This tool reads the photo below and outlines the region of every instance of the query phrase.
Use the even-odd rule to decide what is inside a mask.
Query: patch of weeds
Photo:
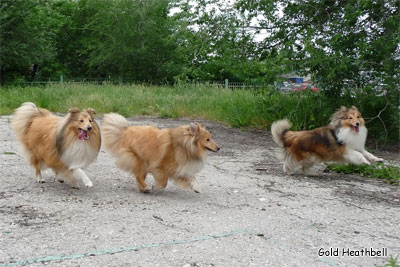
[[[327,168],[338,173],[343,173],[347,174],[356,173],[362,176],[367,177],[373,178],[382,179],[386,182],[393,185],[400,185],[400,168],[393,166],[385,166],[384,163],[377,163],[370,165],[361,165],[359,166],[350,164],[348,165],[329,165]]]
[[[7,151],[3,152],[3,154],[8,155],[13,155],[17,154],[14,152],[10,152]]]
[[[381,266],[376,266],[379,267],[400,267],[400,266],[397,262],[399,255],[394,258],[391,254],[389,259],[387,259],[387,263],[385,265]]]
[[[158,117],[162,119],[169,118],[178,118],[179,116],[179,115],[176,111],[166,110],[161,110],[159,113]]]

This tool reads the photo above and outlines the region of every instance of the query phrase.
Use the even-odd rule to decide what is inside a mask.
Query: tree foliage
[[[293,70],[312,74],[315,82],[331,96],[340,96],[346,88],[358,88],[383,89],[394,93],[399,83],[400,37],[399,6],[396,0],[353,0],[345,1],[323,0],[238,0],[234,1],[210,0],[56,0],[2,0],[0,4],[1,70],[2,76],[11,79],[23,75],[34,62],[38,62],[41,76],[57,76],[61,74],[70,76],[119,77],[136,82],[170,83],[176,80],[221,80],[274,82],[283,73]],[[260,38],[260,32],[264,37],[262,41],[255,41],[255,37]]]
[[[59,29],[62,23],[62,19],[53,7],[51,2],[36,0],[25,1],[23,0],[4,0],[0,2],[0,61],[1,77],[7,76],[10,80],[22,74],[26,75],[29,71],[29,67],[36,62],[44,66],[46,70],[52,71],[52,63],[56,55],[55,40]]]
[[[338,96],[347,87],[358,88],[383,86],[387,89],[394,89],[398,85],[400,52],[400,6],[397,0],[353,0],[345,1],[323,0],[294,0],[257,1],[239,0],[236,6],[243,14],[248,14],[249,19],[258,18],[258,30],[263,30],[268,34],[262,43],[265,50],[277,49],[281,51],[290,62],[292,69],[310,73],[314,76],[314,80],[331,95]]]

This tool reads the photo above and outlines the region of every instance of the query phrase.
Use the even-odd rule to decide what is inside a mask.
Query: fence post
[[[229,83],[228,79],[225,79],[225,88],[228,88],[229,87]]]
[[[63,83],[64,79],[63,75],[60,75],[60,83]]]

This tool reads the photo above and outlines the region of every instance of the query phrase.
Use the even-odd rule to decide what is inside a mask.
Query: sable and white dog
[[[60,182],[67,181],[73,188],[79,188],[79,180],[81,180],[85,186],[90,187],[94,185],[81,168],[85,168],[96,160],[101,144],[101,137],[100,130],[93,117],[95,111],[89,108],[87,111],[81,111],[77,108],[71,108],[68,114],[63,118],[55,116],[46,109],[37,108],[35,104],[30,102],[26,102],[16,109],[12,117],[11,126],[15,133],[21,145],[21,151],[29,163],[35,168],[37,182],[41,183],[45,182],[40,171],[50,167],[56,174],[57,178]]]
[[[119,168],[135,175],[138,187],[140,192],[147,193],[152,191],[157,192],[165,188],[169,180],[173,181],[184,188],[190,188],[199,194],[195,175],[204,167],[207,151],[217,152],[220,149],[211,138],[211,134],[200,124],[192,123],[189,125],[173,128],[161,129],[151,126],[129,126],[127,120],[121,115],[114,113],[104,115],[102,123],[102,132],[104,144],[104,148],[116,157],[116,163]],[[155,184],[152,189],[148,188],[146,181],[146,177],[148,173],[152,174],[155,180]]]
[[[287,119],[277,121],[272,124],[271,130],[275,143],[282,147],[284,154],[284,163],[283,168],[285,173],[293,173],[297,168],[301,167],[302,172],[308,175],[315,175],[315,173],[310,172],[310,168],[316,163],[325,162],[345,162],[360,165],[364,164],[369,165],[373,162],[383,161],[383,158],[378,158],[365,150],[365,144],[367,135],[367,131],[364,120],[356,107],[348,109],[342,106],[339,110],[332,115],[330,125],[318,128],[308,131],[290,131],[291,124]]]

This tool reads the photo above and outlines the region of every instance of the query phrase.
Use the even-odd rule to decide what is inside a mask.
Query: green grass
[[[376,266],[379,267],[400,267],[400,266],[397,262],[399,256],[393,257],[391,254],[389,259],[387,259],[387,263],[385,265],[381,266]]]
[[[268,128],[274,120],[287,117],[294,122],[294,129],[301,129],[307,127],[316,127],[322,117],[326,124],[331,111],[322,112],[315,112],[324,106],[321,95],[308,93],[282,94],[275,92],[271,89],[266,89],[261,93],[248,90],[232,90],[207,86],[186,85],[171,87],[164,86],[116,85],[93,85],[89,84],[79,85],[70,84],[60,85],[55,84],[44,87],[17,87],[0,89],[0,114],[10,114],[16,108],[26,101],[34,102],[37,106],[48,109],[54,112],[67,112],[69,108],[74,107],[85,108],[90,107],[95,109],[98,114],[112,112],[117,112],[126,117],[137,114],[142,115],[154,115],[163,118],[193,117],[225,122],[235,127],[245,127]]]
[[[49,84],[45,86],[13,87],[0,87],[0,115],[10,114],[25,101],[33,102],[38,106],[56,112],[67,112],[70,107],[77,107],[82,109],[90,107],[95,109],[100,117],[102,113],[116,112],[126,117],[134,115],[153,115],[162,118],[190,117],[194,119],[199,118],[224,122],[234,127],[252,127],[268,130],[273,121],[284,118],[291,120],[293,124],[293,130],[307,130],[328,124],[331,114],[342,105],[350,106],[355,105],[360,108],[365,118],[373,117],[380,113],[380,119],[375,119],[367,126],[369,130],[369,136],[381,143],[386,143],[387,139],[398,143],[399,137],[399,118],[393,114],[398,114],[398,105],[391,106],[379,113],[386,104],[386,98],[366,93],[356,97],[344,96],[339,99],[332,99],[321,93],[309,92],[305,91],[286,94],[279,93],[271,88],[265,88],[261,91],[247,90],[232,90],[204,85],[198,85],[184,84],[172,87],[166,86],[120,85],[105,84],[101,85],[87,84]],[[381,126],[383,121],[386,127]]]
[[[366,177],[381,179],[390,184],[396,185],[400,185],[400,169],[396,167],[392,166],[385,166],[384,163],[378,163],[371,165],[363,165],[359,166],[353,165],[329,165],[328,167],[329,169],[339,173],[343,173],[348,174],[355,173],[360,175]]]

